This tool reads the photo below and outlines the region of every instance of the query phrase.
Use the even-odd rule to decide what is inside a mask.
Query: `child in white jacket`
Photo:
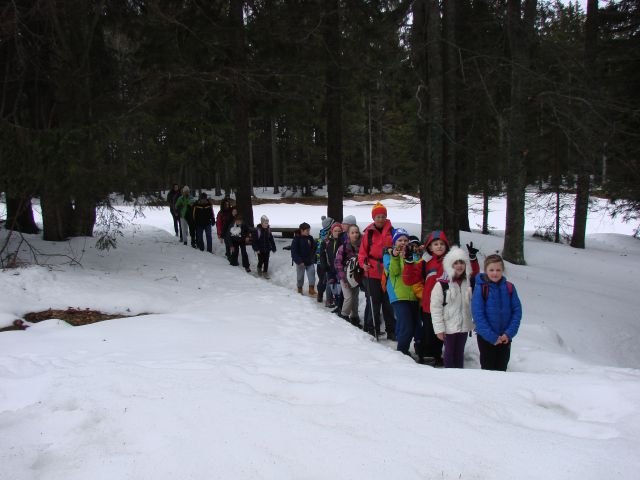
[[[445,368],[463,368],[464,358],[464,350],[468,334],[474,327],[471,311],[471,301],[472,293],[470,260],[467,253],[459,247],[453,247],[446,255],[443,260],[444,275],[437,282],[432,292],[430,304],[433,326],[437,337],[444,342],[443,364]]]

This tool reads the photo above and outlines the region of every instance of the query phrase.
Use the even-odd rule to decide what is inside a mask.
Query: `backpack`
[[[354,288],[359,286],[362,280],[363,271],[358,262],[358,257],[356,256],[349,259],[345,264],[344,268],[346,276],[346,280],[350,287]]]
[[[438,281],[441,285],[443,292],[443,309],[446,305],[446,294],[449,288],[449,283],[444,281]],[[485,304],[488,298],[489,290],[489,284],[483,283],[481,287],[481,294]],[[510,281],[505,281],[506,285],[509,296],[511,296],[513,292],[513,285]],[[475,285],[475,276],[470,277],[470,285],[473,292]]]

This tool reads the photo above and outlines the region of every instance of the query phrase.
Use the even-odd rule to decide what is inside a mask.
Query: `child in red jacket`
[[[433,358],[434,366],[443,366],[442,353],[443,343],[436,335],[433,328],[430,305],[432,291],[438,279],[444,275],[443,260],[451,247],[444,231],[437,230],[430,233],[424,245],[426,252],[431,256],[428,260],[424,257],[417,262],[410,263],[406,262],[403,271],[403,282],[408,285],[422,285],[421,303],[422,307],[423,336],[422,347],[416,353],[421,361],[426,357]],[[477,251],[470,242],[467,246],[471,263],[473,275],[479,273],[479,267],[476,257]]]

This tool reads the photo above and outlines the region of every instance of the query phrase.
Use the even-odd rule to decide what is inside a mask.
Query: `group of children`
[[[310,224],[301,223],[291,245],[291,259],[296,268],[297,291],[302,294],[306,276],[308,284],[308,294],[332,308],[332,312],[376,337],[382,335],[381,325],[384,320],[386,338],[397,342],[397,350],[409,355],[412,339],[418,362],[449,368],[463,368],[466,340],[476,330],[481,369],[506,371],[510,355],[511,342],[518,330],[522,314],[521,304],[514,285],[504,277],[504,260],[498,255],[488,255],[484,262],[484,273],[480,274],[477,251],[470,242],[466,251],[457,246],[451,246],[443,231],[433,231],[424,243],[401,228],[394,229],[382,204],[378,203],[372,209],[372,223],[361,233],[354,216],[345,216],[341,224],[328,217],[323,217],[318,241],[312,237]],[[215,218],[211,200],[202,192],[197,200],[191,196],[189,188],[174,185],[167,197],[173,219],[176,236],[186,245],[188,234],[194,248],[212,250],[212,227],[216,226],[218,239],[225,244],[225,253],[231,265],[238,266],[240,255],[243,268],[251,273],[246,245],[251,245],[258,258],[258,274],[268,279],[269,257],[276,247],[267,216],[263,216],[255,229],[245,225],[242,216],[228,198],[222,201],[220,210]],[[366,304],[363,324],[358,313],[360,289],[365,292]]]
[[[326,289],[326,306],[335,308],[333,312],[373,335],[381,335],[380,327],[383,319],[388,340],[397,340],[397,349],[408,355],[412,339],[417,361],[447,368],[463,368],[466,340],[476,330],[481,369],[506,371],[510,355],[511,342],[518,330],[522,314],[521,304],[514,286],[504,278],[504,260],[498,255],[488,255],[484,262],[484,273],[480,274],[476,248],[469,242],[466,251],[457,246],[451,246],[443,231],[433,231],[424,243],[401,228],[393,229],[383,204],[377,203],[372,210],[373,222],[361,234],[353,216],[346,217],[342,224],[323,217],[323,226],[317,243],[310,234],[310,224],[302,223],[291,245],[292,262],[296,265],[298,293],[303,293],[304,276],[308,277],[309,293],[321,302]],[[358,296],[361,288],[366,294],[365,324],[360,323],[358,312]],[[318,270],[318,291],[315,287],[315,266]]]
[[[228,198],[223,199],[217,217],[214,216],[213,204],[205,192],[201,192],[197,200],[191,196],[189,186],[180,187],[175,183],[167,196],[167,200],[174,222],[175,235],[179,237],[181,242],[186,245],[189,236],[193,248],[205,249],[205,238],[207,252],[212,253],[212,231],[215,224],[218,240],[225,245],[225,254],[231,266],[239,266],[239,256],[242,262],[242,266],[246,272],[251,272],[250,263],[247,251],[247,245],[251,245],[258,258],[258,275],[268,278],[268,271],[270,254],[276,251],[276,245],[269,224],[269,219],[262,215],[260,224],[253,230],[245,224],[242,216]]]

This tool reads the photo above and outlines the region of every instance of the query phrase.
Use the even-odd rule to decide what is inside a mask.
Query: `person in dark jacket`
[[[198,247],[201,251],[204,251],[203,233],[206,239],[207,252],[212,253],[212,227],[215,221],[213,208],[210,201],[207,197],[207,193],[201,192],[199,198],[199,199],[193,206],[193,217],[196,233],[196,239]]]
[[[298,231],[292,241],[291,250],[292,261],[296,265],[297,275],[297,292],[303,294],[304,277],[306,272],[308,280],[310,296],[316,296],[315,285],[316,242],[310,234],[310,225],[304,221],[299,227]]]
[[[229,258],[230,252],[230,245],[228,241],[227,231],[231,226],[233,222],[233,216],[231,200],[228,198],[224,198],[221,203],[220,209],[216,219],[216,225],[217,235],[220,242],[225,244],[225,254],[227,258]]]
[[[176,207],[176,202],[181,194],[180,189],[178,184],[173,184],[172,189],[168,193],[166,199],[170,209],[174,224],[175,235],[180,237],[181,242],[182,240],[182,231],[180,223],[180,215]]]
[[[332,313],[340,313],[342,308],[342,300],[343,302],[342,292],[335,265],[335,260],[338,249],[344,244],[342,224],[335,222],[331,227],[330,233],[327,239],[323,242],[320,254],[320,263],[326,275],[327,288],[333,295],[328,296],[325,306],[335,308]]]
[[[238,266],[238,256],[240,252],[242,256],[242,265],[247,273],[251,272],[249,261],[246,248],[247,239],[250,235],[249,229],[243,222],[243,218],[241,214],[236,214],[233,222],[227,232],[228,240],[230,244],[230,257],[229,261],[232,266]]]
[[[274,239],[270,229],[268,217],[264,215],[260,218],[262,223],[258,224],[253,234],[253,248],[258,257],[258,275],[262,275],[265,279],[269,279],[268,272],[270,253],[276,251],[276,247]]]

